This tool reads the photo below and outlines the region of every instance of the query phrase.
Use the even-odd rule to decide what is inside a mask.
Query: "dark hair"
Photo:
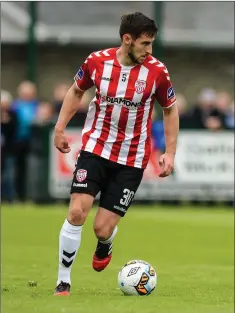
[[[136,12],[132,14],[123,15],[121,18],[121,23],[120,27],[119,32],[121,38],[121,40],[123,35],[128,33],[130,34],[136,39],[141,36],[142,33],[146,33],[148,36],[152,37],[157,34],[158,29],[154,21],[141,13],[137,12]]]

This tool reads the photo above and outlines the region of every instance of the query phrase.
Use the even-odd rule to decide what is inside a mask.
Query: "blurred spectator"
[[[35,84],[29,81],[24,81],[18,86],[17,93],[18,98],[13,101],[13,109],[16,113],[18,119],[17,140],[15,153],[16,157],[16,190],[19,201],[26,201],[26,171],[27,159],[29,151],[30,140],[31,136],[31,124],[36,115],[37,106],[39,102],[37,98],[37,90]]]
[[[61,108],[66,94],[70,87],[70,85],[65,83],[63,83],[56,85],[56,87],[54,88],[53,97],[53,104],[55,108],[55,113],[58,114],[59,114]]]
[[[199,95],[198,102],[197,104],[192,107],[193,108],[189,110],[188,115],[190,119],[190,128],[193,129],[209,129],[214,131],[217,130],[222,129],[224,126],[224,120],[225,118],[223,113],[219,111],[216,107],[216,92],[212,89],[203,89]]]
[[[49,169],[48,155],[51,137],[50,135],[54,127],[56,121],[55,118],[55,108],[50,102],[46,101],[41,101],[38,105],[35,118],[31,125],[31,133],[32,135],[30,145],[30,154],[29,152],[27,167],[28,173],[35,173],[35,175],[28,175],[27,182],[27,196],[35,202],[38,203],[46,202],[50,201],[50,198],[47,179],[48,181],[47,173]]]
[[[31,132],[32,136],[30,142],[30,155],[36,155],[37,157],[41,157],[46,149],[45,148],[45,144],[48,140],[48,127],[51,128],[55,125],[55,108],[50,102],[46,101],[41,101],[38,105],[35,118],[34,119],[31,124]]]
[[[188,105],[186,99],[183,94],[177,93],[176,95],[178,111],[179,113],[180,125],[180,129],[186,129],[190,128],[190,122],[191,122],[188,112]]]
[[[165,148],[164,129],[163,124],[163,120],[161,116],[159,118],[157,111],[154,106],[152,113],[152,146],[151,153],[148,165],[145,171],[144,176],[145,179],[149,179],[153,178],[158,177],[159,173],[160,173],[161,169],[159,165],[159,160],[160,156],[164,150]]]
[[[12,101],[13,99],[10,93],[6,91],[1,91],[1,196],[3,201],[11,202],[15,199],[14,182],[15,156],[14,158],[15,148],[15,144],[17,128],[17,118],[15,112],[12,111]]]
[[[229,115],[226,120],[227,125],[228,129],[230,129],[234,130],[235,126],[235,118],[234,113],[235,115],[234,108],[234,101],[230,104],[229,109]]]
[[[55,114],[54,114],[56,109],[50,102],[46,101],[41,101],[43,102],[40,102],[37,108],[36,114],[35,118],[33,122],[35,124],[39,124],[44,125],[50,123],[55,120]]]
[[[92,98],[92,92],[89,90],[84,93],[84,94],[78,110],[69,123],[69,126],[74,126],[83,127],[86,118],[88,106]],[[58,115],[62,106],[64,98],[65,98],[66,94],[70,87],[70,85],[63,83],[57,85],[56,86],[53,93],[53,104],[55,107],[56,115]]]
[[[153,149],[155,149],[159,151],[164,151],[165,147],[164,132],[164,127],[163,120],[162,118],[158,119],[156,110],[154,109],[153,108],[152,121],[152,131],[153,145]]]
[[[216,107],[220,113],[221,114],[224,116],[224,126],[227,130],[228,129],[234,128],[234,113],[231,106],[231,102],[232,100],[230,94],[226,92],[220,92],[218,93],[217,94],[216,103]]]
[[[176,94],[177,104],[179,115],[182,115],[186,113],[188,108],[188,107],[186,99],[183,94],[178,93]]]
[[[69,124],[70,126],[74,126],[83,127],[84,125],[87,114],[89,104],[92,98],[92,92],[89,90],[87,90],[84,94],[82,98],[81,102],[76,113],[73,117]]]

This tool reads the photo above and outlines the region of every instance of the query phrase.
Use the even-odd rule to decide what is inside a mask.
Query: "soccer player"
[[[99,206],[94,221],[94,231],[98,241],[92,264],[95,271],[103,271],[110,261],[112,256],[112,244],[117,231],[117,225],[128,209],[133,199],[141,180],[149,159],[151,148],[151,114],[156,99],[164,111],[164,126],[166,145],[166,150],[159,160],[162,167],[161,177],[166,177],[173,171],[179,125],[179,121],[175,95],[166,66],[157,59],[152,56],[152,45],[158,30],[154,21],[140,13],[135,13],[122,16],[120,28],[121,46],[91,53],[79,69],[74,79],[74,83],[66,95],[55,127],[54,142],[55,147],[62,153],[69,153],[70,149],[68,141],[64,132],[69,121],[79,108],[79,104],[85,91],[95,85],[96,91],[94,99],[90,102],[87,116],[82,133],[82,147],[76,163],[71,189],[71,199],[68,213],[61,230],[59,240],[59,264],[57,286],[55,290],[55,295],[69,295],[71,283],[71,269],[80,245],[83,225],[92,206],[95,197],[100,192]]]

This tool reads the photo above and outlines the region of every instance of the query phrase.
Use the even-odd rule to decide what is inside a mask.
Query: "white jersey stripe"
[[[96,124],[94,133],[90,137],[86,145],[85,150],[88,151],[92,152],[96,144],[98,138],[100,137],[103,125],[107,104],[107,102],[99,103],[100,107],[100,111]],[[107,64],[105,61],[102,76],[105,76],[106,78],[110,78],[112,73],[113,64],[114,60],[110,60]],[[102,94],[102,96],[106,96],[109,88],[110,81],[106,80],[101,80],[100,86],[100,90]]]
[[[119,153],[118,162],[124,164],[126,164],[127,159],[131,143],[131,141],[133,137],[134,128],[136,119],[137,111],[138,113],[137,109],[134,111],[130,110],[129,112],[127,124],[126,126],[125,137],[124,141],[122,143],[121,148]],[[137,80],[147,81],[147,78],[149,71],[146,67],[142,65],[139,72],[138,78]],[[135,92],[132,101],[137,103],[140,96],[137,92]]]
[[[84,127],[82,131],[82,135],[91,130],[93,124],[94,118],[95,120],[96,107],[95,100],[96,102],[96,97],[94,97],[91,102],[89,106],[89,107]]]
[[[117,127],[119,120],[122,108],[122,106],[120,105],[114,105],[112,112],[109,135],[104,145],[104,148],[102,152],[101,157],[108,158],[109,160],[113,144],[115,141],[117,137],[118,133],[118,127]],[[126,90],[128,85],[129,77],[131,75],[128,75],[128,80],[127,78],[125,82],[122,81],[122,77],[121,73],[125,71],[121,71],[117,88],[116,97],[125,97]]]
[[[164,67],[164,64],[160,62],[158,62],[160,63],[155,66],[159,67]]]
[[[92,73],[91,78],[93,81],[94,82],[95,82],[95,78],[96,70],[95,68],[94,71]]]
[[[145,155],[145,142],[147,138],[147,125],[149,113],[148,107],[145,108],[145,110],[142,122],[141,133],[137,151],[136,156],[134,167],[140,167],[142,166],[142,162]],[[155,93],[156,87],[155,82],[154,82],[151,93],[149,97],[146,102],[146,103],[150,103],[152,95]]]
[[[102,56],[100,54],[101,50],[93,53],[98,57]]]
[[[111,55],[107,52],[111,49],[107,49],[102,52],[104,54],[102,55],[109,56]]]

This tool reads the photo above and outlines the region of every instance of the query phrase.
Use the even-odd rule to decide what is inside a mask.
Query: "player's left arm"
[[[161,177],[165,177],[170,175],[174,169],[174,162],[176,151],[177,143],[177,139],[179,131],[179,118],[178,109],[176,104],[174,104],[174,105],[168,108],[164,108],[163,110],[164,114],[163,113],[164,123],[165,145],[166,146],[165,153],[160,157],[160,161],[159,162],[162,167],[162,171],[159,176]]]
[[[162,167],[162,170],[159,176],[162,177],[166,177],[170,175],[174,169],[174,162],[176,151],[177,145],[177,141],[179,130],[179,117],[178,108],[176,104],[176,99],[173,87],[172,86],[169,75],[166,69],[161,74],[157,82],[156,97],[157,100],[163,109],[164,128],[165,140],[165,152],[160,158],[159,162]]]

